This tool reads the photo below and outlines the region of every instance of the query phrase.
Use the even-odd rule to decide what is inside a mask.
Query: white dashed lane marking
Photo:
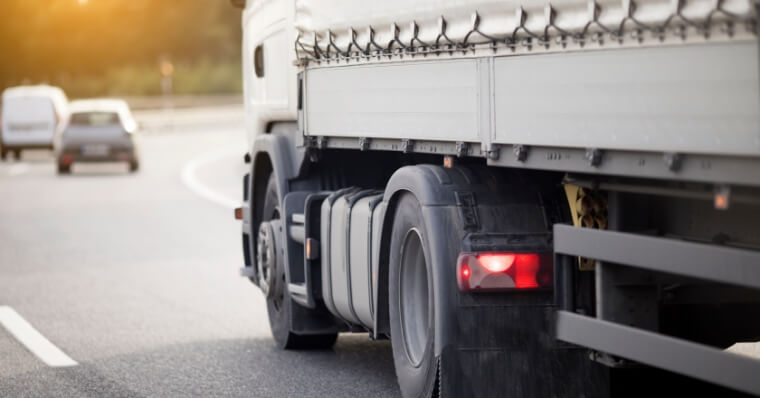
[[[76,366],[77,363],[47,339],[13,309],[7,306],[0,306],[0,324],[25,347],[47,365],[53,367],[63,367]]]

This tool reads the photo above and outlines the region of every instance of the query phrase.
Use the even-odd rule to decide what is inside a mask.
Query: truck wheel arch
[[[407,193],[414,196],[423,208],[434,209],[433,211],[447,213],[456,213],[456,198],[455,191],[472,182],[469,170],[460,168],[454,169],[445,169],[439,166],[427,165],[404,166],[393,174],[387,184],[383,200],[386,204],[386,209],[383,217],[381,239],[380,243],[376,284],[373,288],[374,292],[374,325],[373,332],[375,338],[390,334],[388,299],[389,252],[395,207],[400,197]],[[438,267],[460,247],[440,243],[455,241],[459,238],[442,232],[436,225],[451,219],[450,217],[425,217],[426,229],[437,236],[428,237],[432,263]],[[449,337],[441,334],[449,333],[451,320],[447,314],[454,313],[446,306],[454,304],[449,300],[436,299],[434,319],[437,336],[435,338],[435,356],[440,355],[442,348],[449,342]],[[445,281],[447,277],[445,272],[436,272],[433,277],[433,288],[437,298],[446,297],[450,286]],[[454,277],[453,273],[448,277]]]
[[[250,151],[251,161],[250,182],[248,195],[250,210],[251,238],[249,242],[252,258],[256,258],[255,247],[253,240],[262,216],[263,201],[269,176],[274,174],[280,200],[290,191],[289,180],[296,177],[296,173],[304,159],[303,151],[297,149],[292,143],[288,134],[295,127],[295,123],[280,123],[273,126],[271,133],[257,135]]]
[[[434,321],[435,325],[435,355],[440,355],[447,346],[456,339],[458,298],[459,294],[455,275],[456,259],[462,248],[462,243],[467,233],[500,233],[501,226],[481,213],[486,208],[500,207],[504,204],[533,207],[534,211],[529,215],[530,222],[522,220],[515,227],[520,231],[549,228],[545,223],[550,213],[562,212],[558,210],[551,210],[561,197],[555,193],[557,189],[554,177],[523,172],[508,173],[503,175],[478,166],[457,166],[450,168],[425,164],[400,168],[391,177],[386,186],[383,200],[386,206],[383,220],[377,267],[377,281],[374,287],[374,333],[375,337],[389,334],[388,285],[390,238],[397,201],[404,193],[411,193],[421,204],[433,270],[433,289],[435,297]],[[515,190],[516,185],[524,189]]]

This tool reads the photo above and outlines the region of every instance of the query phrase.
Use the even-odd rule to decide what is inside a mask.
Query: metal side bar
[[[580,228],[556,224],[554,228],[554,249],[556,253],[586,257],[606,262],[622,264],[635,267],[753,288],[760,288],[760,253],[754,251],[709,245],[655,237],[650,237],[627,233]]]
[[[557,338],[569,342],[649,365],[751,394],[760,395],[760,361],[727,352],[704,345],[635,328],[588,317],[565,311],[557,311]]]
[[[243,177],[243,201],[241,206],[242,212],[242,241],[244,260],[244,266],[239,269],[239,274],[244,277],[257,279],[257,275],[255,254],[252,245],[251,234],[252,236],[251,213],[249,195],[250,173],[246,173]]]

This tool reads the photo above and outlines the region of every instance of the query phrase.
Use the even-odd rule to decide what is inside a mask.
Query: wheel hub
[[[276,278],[278,263],[278,255],[280,252],[280,248],[278,236],[281,224],[279,220],[272,220],[262,222],[259,227],[257,242],[257,266],[259,281],[259,287],[267,298],[272,298],[277,287],[277,278]]]

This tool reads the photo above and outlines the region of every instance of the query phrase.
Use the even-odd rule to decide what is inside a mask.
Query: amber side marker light
[[[242,207],[239,207],[234,209],[234,216],[236,220],[242,220],[243,218],[243,211]]]
[[[714,205],[715,209],[720,210],[728,210],[730,206],[731,192],[730,187],[726,186],[721,186],[716,188],[714,196]]]
[[[316,260],[319,256],[319,247],[320,243],[318,240],[311,238],[307,238],[305,244],[306,260]]]
[[[545,289],[553,287],[553,253],[524,253],[491,252],[487,253],[461,253],[457,262],[457,282],[461,291],[468,292],[507,291],[525,289]]]

